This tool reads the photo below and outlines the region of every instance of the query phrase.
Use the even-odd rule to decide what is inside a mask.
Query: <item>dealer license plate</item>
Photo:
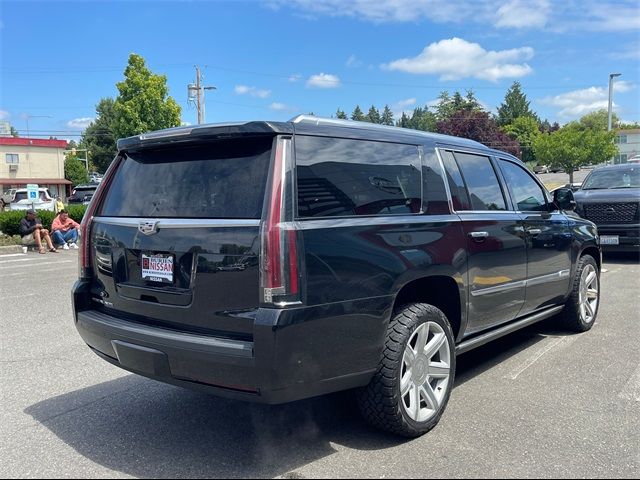
[[[141,269],[142,267],[142,279],[164,283],[173,283],[173,266],[174,260],[173,255],[150,255],[142,254]]]
[[[600,244],[603,245],[619,245],[619,236],[615,235],[601,235],[600,238]]]

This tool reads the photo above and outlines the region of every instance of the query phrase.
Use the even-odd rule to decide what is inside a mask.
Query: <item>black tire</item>
[[[454,381],[456,360],[454,339],[451,327],[444,313],[432,305],[418,303],[403,306],[394,317],[388,326],[385,346],[378,370],[370,383],[359,392],[358,401],[360,410],[366,420],[375,427],[404,437],[417,437],[431,430],[438,422],[447,405]],[[405,350],[415,331],[422,325],[430,322],[438,325],[445,335],[448,348],[448,359],[440,359],[441,353],[436,354],[440,360],[449,364],[449,376],[445,386],[435,383],[441,400],[438,408],[433,408],[429,417],[423,421],[414,421],[407,412],[405,405],[408,393],[401,398],[400,383],[403,370]],[[423,398],[418,394],[418,410],[422,408]],[[438,328],[433,325],[424,326],[429,333],[429,328]],[[426,360],[430,366],[430,358]]]
[[[571,292],[565,304],[565,308],[559,315],[559,319],[562,326],[571,331],[580,332],[586,332],[592,328],[596,320],[600,302],[600,270],[594,258],[589,255],[584,255],[579,259],[574,278],[571,287]],[[595,271],[597,282],[597,302],[593,314],[589,319],[589,315],[585,316],[581,309],[580,292],[583,287],[583,275],[586,269]]]

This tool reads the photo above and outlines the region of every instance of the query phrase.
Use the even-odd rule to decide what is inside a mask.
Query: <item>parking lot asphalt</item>
[[[528,328],[459,357],[455,389],[440,425],[422,438],[407,440],[383,434],[369,427],[360,419],[349,392],[273,407],[229,401],[155,382],[123,371],[99,359],[84,344],[73,326],[69,292],[77,274],[77,252],[65,251],[59,254],[0,256],[0,319],[2,331],[0,347],[2,402],[0,429],[0,477],[41,477],[279,477],[283,478],[354,477],[440,478],[447,477],[637,478],[640,474],[640,264],[637,257],[606,257],[602,283],[602,299],[598,320],[590,332],[573,336],[557,329],[551,321]]]

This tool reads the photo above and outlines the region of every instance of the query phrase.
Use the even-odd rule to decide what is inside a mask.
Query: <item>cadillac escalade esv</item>
[[[574,331],[590,330],[598,312],[601,253],[595,224],[574,214],[572,191],[559,189],[553,198],[517,158],[470,140],[398,128],[300,115],[289,122],[253,122],[178,128],[118,140],[118,153],[93,198],[82,223],[81,272],[73,291],[75,322],[81,337],[98,356],[124,369],[165,382],[242,400],[282,403],[346,389],[356,389],[362,413],[374,426],[405,436],[418,436],[433,428],[444,411],[454,383],[456,355],[551,316]]]

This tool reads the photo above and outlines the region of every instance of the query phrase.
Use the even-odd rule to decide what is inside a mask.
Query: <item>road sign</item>
[[[28,199],[32,206],[33,208],[33,203],[34,203],[39,201],[39,197],[38,193],[39,185],[37,184],[27,184],[27,195]]]

